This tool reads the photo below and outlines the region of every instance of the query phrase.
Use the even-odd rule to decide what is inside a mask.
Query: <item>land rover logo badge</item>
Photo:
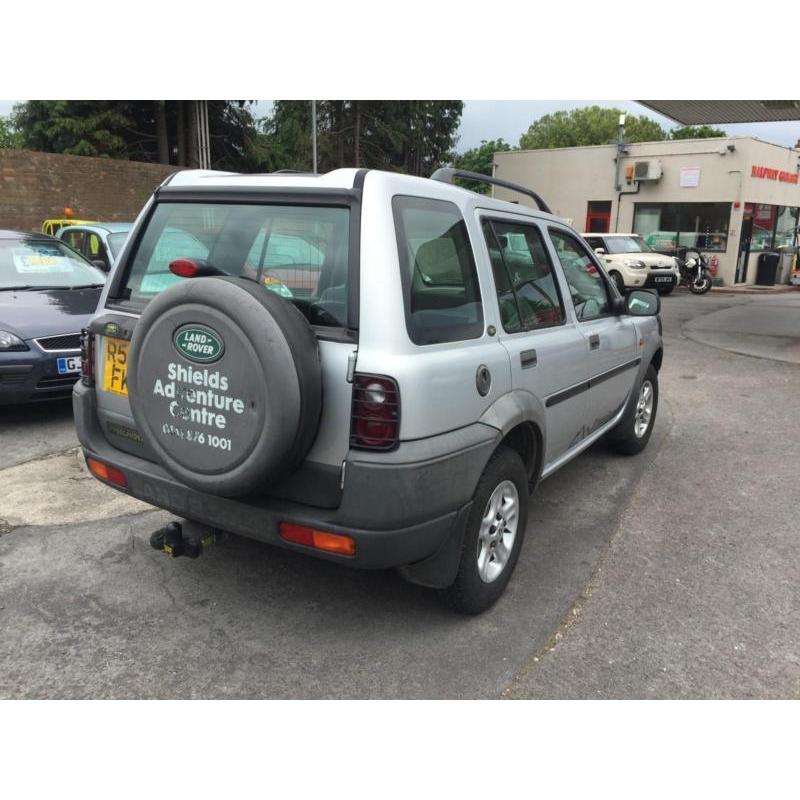
[[[176,330],[173,339],[174,345],[179,352],[190,360],[201,363],[210,363],[219,359],[224,354],[224,343],[220,336],[209,328],[199,325],[184,325]]]

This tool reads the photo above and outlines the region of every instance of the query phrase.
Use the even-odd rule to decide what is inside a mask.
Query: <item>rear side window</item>
[[[170,273],[169,266],[174,259],[185,258],[201,261],[225,274],[248,278],[292,302],[313,325],[346,327],[350,208],[329,206],[207,204],[180,202],[160,202],[152,214],[128,272],[124,289],[125,297],[137,305],[143,305],[168,286],[183,279]]]
[[[413,343],[423,345],[463,340],[480,337],[483,330],[483,312],[474,258],[465,223],[458,207],[450,202],[397,195],[392,201],[403,286],[407,331]]]

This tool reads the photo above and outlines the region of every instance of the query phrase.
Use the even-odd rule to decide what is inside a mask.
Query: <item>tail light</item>
[[[81,361],[81,383],[85,386],[95,386],[95,335],[85,328],[81,331],[80,345]]]
[[[279,526],[280,535],[285,541],[346,556],[355,556],[355,542],[350,536],[323,531],[292,523],[281,522]]]
[[[353,388],[351,424],[351,446],[361,449],[380,450],[390,450],[398,444],[400,420],[400,397],[398,385],[394,379],[384,376],[358,374],[354,375]]]
[[[86,457],[87,466],[92,474],[97,478],[127,489],[127,480],[124,474],[118,469],[91,457]]]

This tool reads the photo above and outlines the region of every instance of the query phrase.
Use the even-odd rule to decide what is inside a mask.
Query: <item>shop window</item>
[[[777,250],[783,249],[795,246],[795,235],[798,225],[798,213],[800,209],[791,207],[779,206],[776,215],[776,222],[773,248]]]
[[[800,211],[797,207],[775,206],[767,204],[745,203],[743,231],[749,231],[749,237],[745,238],[744,248],[751,251],[776,250],[793,247],[795,243],[795,234],[798,224],[798,215]]]
[[[728,229],[731,208],[729,203],[672,203],[648,204],[636,203],[634,211],[633,233],[639,233],[653,250],[669,254],[675,253],[677,249],[689,247],[712,252],[724,252],[727,248]]]

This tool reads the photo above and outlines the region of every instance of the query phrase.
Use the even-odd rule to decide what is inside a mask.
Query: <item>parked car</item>
[[[655,288],[662,295],[671,293],[680,280],[680,274],[678,266],[674,257],[654,252],[640,235],[634,234],[607,233],[609,234],[584,234],[585,239],[604,262],[607,270],[621,292],[629,288]]]
[[[48,219],[43,221],[41,228],[41,232],[50,236],[56,236],[59,231],[64,227],[75,225],[79,225],[94,224],[94,221],[88,220],[78,220],[70,218],[64,218],[60,219]]]
[[[74,249],[82,254],[97,267],[108,272],[123,246],[134,223],[120,222],[113,222],[109,223],[97,222],[89,224],[76,224],[61,228],[57,233],[57,237],[65,241]]]
[[[182,170],[152,196],[116,265],[84,340],[83,376],[73,393],[77,431],[89,468],[100,481],[184,518],[154,533],[150,544],[172,555],[196,555],[223,530],[356,567],[397,568],[407,580],[439,589],[448,605],[465,612],[479,613],[499,598],[512,574],[525,535],[529,494],[539,483],[604,435],[620,453],[638,453],[648,444],[656,414],[662,347],[658,294],[633,290],[624,299],[580,234],[546,211],[492,199],[452,185],[456,177],[496,182],[495,178],[442,169],[431,180],[377,171],[342,169],[323,175],[239,176]],[[274,272],[284,275],[289,252],[308,252],[301,267],[314,275],[305,293],[280,291],[285,279],[266,281]],[[281,237],[273,259],[269,245],[272,236]],[[191,252],[182,253],[179,230]]]
[[[0,405],[38,400],[69,397],[80,370],[80,333],[96,309],[105,278],[103,273],[59,240],[42,234],[0,231]]]

